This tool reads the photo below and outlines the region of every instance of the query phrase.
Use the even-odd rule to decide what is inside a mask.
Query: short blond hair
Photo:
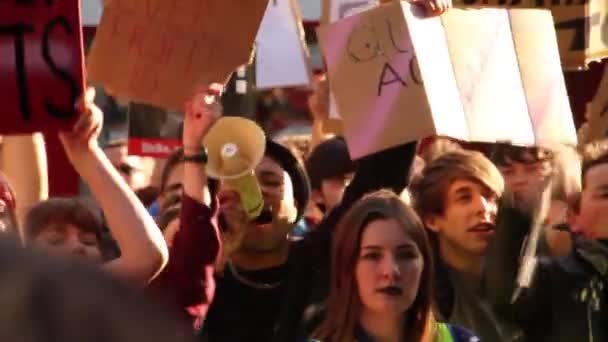
[[[446,137],[437,137],[424,151],[421,156],[425,163],[430,163],[434,160],[441,156],[442,154],[457,151],[462,151],[463,149],[461,145],[456,141]]]
[[[424,168],[421,175],[412,184],[411,188],[413,203],[414,207],[423,220],[433,215],[442,215],[445,208],[445,196],[450,185],[456,180],[465,179],[480,183],[493,191],[497,196],[501,196],[504,190],[504,181],[499,171],[493,163],[480,152],[467,150],[458,150],[450,152],[446,152],[435,159]]]

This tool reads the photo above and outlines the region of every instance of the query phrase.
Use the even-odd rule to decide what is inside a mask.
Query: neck
[[[364,310],[361,315],[359,323],[366,333],[370,335],[375,342],[401,342],[404,338],[404,315],[399,315],[395,316],[375,313]]]
[[[289,251],[289,243],[286,239],[286,243],[281,245],[280,247],[272,251],[259,251],[244,249],[242,248],[231,256],[230,259],[236,266],[244,270],[248,270],[252,271],[262,269],[280,266],[287,262]]]
[[[442,239],[440,239],[439,244],[440,255],[443,262],[456,271],[480,277],[483,269],[483,258],[478,255],[465,252],[458,248],[453,246]]]

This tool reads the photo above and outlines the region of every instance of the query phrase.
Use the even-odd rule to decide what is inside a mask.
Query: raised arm
[[[17,203],[16,214],[19,225],[23,224],[25,216],[31,207],[48,198],[48,187],[47,164],[44,142],[44,137],[39,133],[28,135],[3,136],[2,159],[2,170],[10,181],[19,198]]]
[[[169,299],[176,308],[186,310],[193,324],[198,328],[200,321],[205,315],[214,295],[215,283],[213,275],[215,262],[221,251],[221,243],[219,230],[217,226],[217,202],[214,196],[208,206],[204,202],[204,190],[207,185],[207,177],[205,171],[205,164],[201,157],[201,141],[214,122],[220,110],[219,105],[203,105],[203,93],[199,93],[186,105],[183,136],[184,154],[185,158],[183,186],[184,190],[180,215],[180,227],[174,237],[168,265],[153,285],[162,291],[162,295]]]
[[[331,135],[324,133],[323,121],[329,117],[329,86],[326,77],[324,75],[314,82],[314,89],[312,94],[308,100],[308,106],[311,113],[312,119],[311,143],[310,148],[311,152],[319,144],[331,137]]]
[[[520,265],[520,257],[523,245],[532,223],[531,215],[525,214],[519,209],[515,209],[510,201],[504,200],[498,212],[497,223],[494,237],[489,247],[486,258],[486,265],[484,269],[484,294],[498,311],[525,327],[532,322],[539,326],[548,322],[551,314],[551,275],[553,263],[540,262],[536,268],[531,287],[523,290],[513,303],[513,295],[516,288],[516,281]]]
[[[102,124],[102,113],[93,103],[94,91],[91,87],[87,92],[86,97],[79,105],[82,115],[72,131],[59,133],[59,137],[72,164],[90,188],[94,196],[102,208],[112,235],[117,242],[121,252],[121,257],[107,263],[103,267],[110,272],[119,277],[139,285],[144,286],[158,274],[167,261],[168,253],[162,234],[152,218],[133,192],[114,168],[99,146],[97,140]]]

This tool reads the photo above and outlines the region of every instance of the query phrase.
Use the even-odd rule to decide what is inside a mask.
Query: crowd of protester
[[[312,137],[266,139],[263,157],[254,170],[269,221],[252,220],[243,208],[238,189],[206,175],[208,152],[201,143],[222,113],[220,104],[204,102],[198,93],[185,106],[181,147],[162,163],[158,188],[149,187],[123,142],[101,147],[98,141],[103,115],[94,103],[94,90],[89,88],[77,105],[80,116],[72,131],[57,133],[66,154],[90,192],[90,197],[46,197],[45,156],[39,150],[40,137],[20,138],[21,156],[1,165],[7,176],[0,175],[0,226],[5,235],[0,242],[0,298],[4,323],[0,329],[0,339],[8,341],[158,341],[361,342],[549,342],[608,341],[608,197],[608,140],[595,141],[581,147],[560,145],[525,147],[505,143],[487,144],[482,152],[465,147],[454,140],[437,137],[430,145],[414,141],[352,161],[344,138],[323,134],[323,121],[329,110],[329,92],[326,79],[319,79],[308,104],[313,120]],[[432,14],[445,12],[448,3],[422,0]],[[10,154],[11,137],[3,139],[3,153]]]

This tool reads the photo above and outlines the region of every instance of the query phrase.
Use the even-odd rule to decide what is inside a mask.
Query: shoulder
[[[455,325],[445,324],[439,324],[439,329],[442,330],[442,328],[447,331],[451,339],[441,338],[436,342],[480,342],[481,340],[471,332],[461,327]],[[439,334],[440,338],[444,336],[443,334]]]

